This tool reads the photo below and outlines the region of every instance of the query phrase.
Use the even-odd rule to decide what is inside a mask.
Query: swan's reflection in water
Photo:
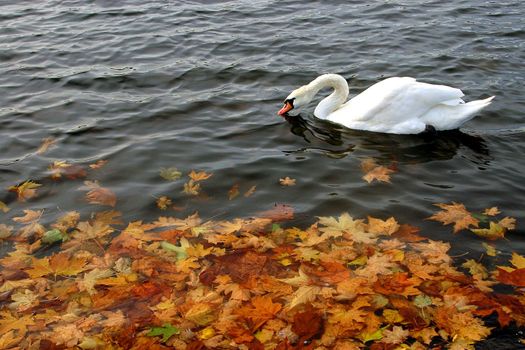
[[[313,118],[304,118],[300,115],[295,116],[284,116],[290,125],[290,130],[293,134],[302,137],[309,145],[299,149],[285,152],[290,154],[311,152],[320,153],[332,158],[342,158],[355,151],[375,151],[374,157],[378,160],[390,161],[394,160],[404,163],[423,163],[431,161],[452,159],[462,147],[467,148],[472,156],[468,157],[473,163],[487,165],[491,159],[489,150],[484,139],[478,135],[468,134],[459,130],[444,131],[435,133],[426,133],[415,135],[401,135],[378,133],[348,129],[339,125],[326,121]]]

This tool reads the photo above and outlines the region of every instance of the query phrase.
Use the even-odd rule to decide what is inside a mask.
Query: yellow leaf
[[[17,193],[19,202],[20,201],[25,201],[36,196],[36,189],[42,185],[40,184],[29,180],[19,185],[9,187],[9,191],[11,191]]]
[[[505,228],[498,224],[492,221],[490,221],[489,228],[475,229],[471,229],[472,232],[481,237],[488,238],[486,239],[494,240],[502,238],[504,238],[505,232],[506,232]]]
[[[482,246],[485,248],[487,256],[493,256],[493,257],[497,255],[497,253],[496,248],[492,245],[489,244],[485,242],[482,242]]]
[[[525,257],[514,252],[513,251],[511,260],[510,262],[518,269],[520,269],[525,268]]]
[[[366,174],[362,178],[369,183],[375,180],[382,182],[386,182],[390,183],[390,174],[394,173],[394,170],[391,169],[384,166],[381,166],[376,163],[374,159],[369,158],[363,160],[361,164],[362,171]]]
[[[486,268],[484,266],[472,259],[469,259],[463,263],[462,266],[463,267],[469,270],[470,274],[473,275],[479,275],[484,279],[488,277],[488,273]]]
[[[210,304],[203,303],[199,303],[194,305],[184,314],[184,318],[193,322],[201,326],[205,326],[209,324],[215,320],[214,309]]]
[[[45,276],[49,274],[67,276],[76,275],[85,269],[85,265],[88,260],[84,257],[78,257],[76,256],[70,259],[69,253],[61,253],[53,255],[49,258],[41,258],[43,259],[32,258],[32,267],[25,271],[33,278]]]
[[[509,217],[505,217],[498,222],[498,225],[508,230],[514,230],[516,226],[516,219],[514,218]]]
[[[317,286],[313,285],[309,286],[307,285],[303,285],[296,290],[293,294],[291,300],[287,306],[287,309],[290,310],[299,305],[312,302],[314,301],[321,290],[321,288]]]

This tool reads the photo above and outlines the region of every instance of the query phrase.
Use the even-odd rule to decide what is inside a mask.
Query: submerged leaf
[[[160,176],[166,180],[170,181],[174,181],[179,179],[182,175],[182,173],[175,167],[171,167],[169,168],[161,168],[160,172]]]
[[[106,205],[114,207],[116,204],[117,199],[115,193],[109,189],[101,186],[95,181],[84,181],[85,186],[82,186],[81,189],[86,189],[90,190],[86,194],[86,199],[89,203],[94,204]]]
[[[291,178],[287,176],[284,178],[280,178],[279,181],[282,186],[292,186],[296,185],[296,179]]]

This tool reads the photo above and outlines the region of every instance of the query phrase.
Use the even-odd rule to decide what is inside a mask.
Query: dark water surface
[[[497,205],[504,215],[518,218],[518,229],[496,244],[504,260],[514,251],[525,252],[524,219],[525,182],[524,178],[525,48],[524,1],[327,1],[229,1],[221,3],[176,1],[77,1],[0,1],[0,171],[2,189],[29,179],[43,184],[38,197],[23,204],[5,190],[0,197],[13,211],[3,215],[6,221],[26,208],[46,210],[44,221],[50,222],[67,210],[80,210],[84,216],[100,208],[85,203],[80,181],[52,182],[46,167],[57,159],[86,165],[105,158],[110,163],[90,176],[117,193],[119,210],[129,219],[148,219],[163,215],[186,216],[198,210],[202,218],[227,218],[253,215],[278,203],[291,204],[297,211],[296,225],[309,224],[316,215],[338,215],[346,210],[353,216],[397,217],[398,221],[423,227],[423,234],[452,243],[453,252],[481,255],[482,240],[465,231],[453,236],[451,228],[426,219],[438,209],[432,203],[458,201],[474,212]],[[301,119],[288,122],[275,115],[285,97],[293,89],[328,71],[346,76],[353,95],[385,77],[404,75],[461,88],[469,101],[495,95],[494,103],[459,131],[433,136],[395,136],[350,130],[314,119],[312,106]],[[215,174],[202,185],[207,197],[191,198],[181,192],[184,179],[169,183],[159,176],[159,169],[175,166],[185,174],[194,168]],[[371,156],[381,164],[398,167],[391,184],[367,184],[361,177],[360,162]],[[160,212],[155,205],[156,197],[170,196],[183,212]],[[58,145],[42,155],[34,154],[43,138],[56,137]],[[297,179],[297,186],[283,188],[277,181],[286,176]],[[228,189],[238,183],[242,196],[228,201]],[[242,193],[256,184],[257,191],[246,199]]]

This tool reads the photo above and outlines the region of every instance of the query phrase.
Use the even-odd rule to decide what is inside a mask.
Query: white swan
[[[482,100],[478,100],[466,103],[460,98],[464,96],[461,90],[447,86],[430,84],[418,82],[413,78],[407,77],[392,77],[376,83],[358,95],[346,102],[349,92],[348,84],[342,76],[335,74],[323,74],[308,84],[293,91],[286,99],[283,108],[277,113],[282,116],[293,109],[297,109],[306,105],[310,102],[318,91],[324,88],[333,88],[333,92],[319,103],[315,109],[314,114],[318,118],[328,120],[345,126],[352,129],[398,134],[415,134],[428,130],[446,130],[455,129],[465,122],[471,119],[480,110],[490,104],[494,96]]]

